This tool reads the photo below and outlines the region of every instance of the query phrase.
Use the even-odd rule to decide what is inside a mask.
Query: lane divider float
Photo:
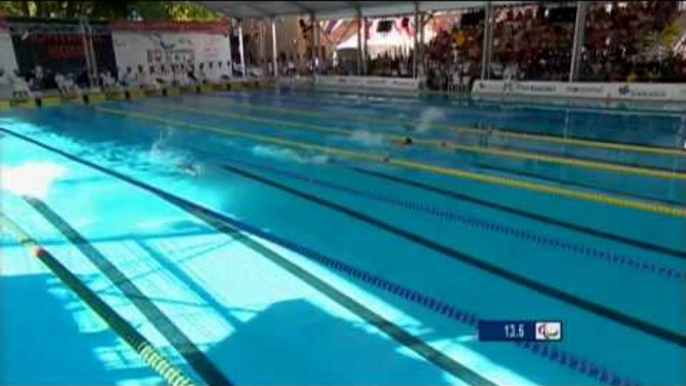
[[[292,148],[315,151],[322,153],[349,159],[388,164],[409,169],[450,176],[482,183],[519,189],[577,200],[636,210],[681,218],[686,217],[686,208],[661,204],[649,201],[641,201],[605,195],[597,193],[570,189],[499,176],[487,175],[408,160],[391,158],[387,156],[332,147],[257,134],[252,134],[237,130],[222,128],[163,118],[152,115],[116,109],[100,107],[94,107],[97,111],[147,121],[182,127],[229,136],[243,138],[266,143],[270,143]]]
[[[378,193],[373,193],[329,182],[281,169],[240,160],[230,159],[231,163],[245,166],[254,169],[264,171],[317,186],[379,202],[392,205],[410,211],[426,214],[447,221],[460,223],[461,225],[513,237],[528,242],[580,255],[601,259],[613,264],[654,274],[671,279],[686,280],[686,271],[678,269],[666,267],[641,259],[603,250],[593,246],[588,246],[567,242],[558,238],[541,235],[528,230],[501,224],[451,211],[438,208],[420,203],[398,199]]]
[[[190,386],[194,384],[186,374],[174,365],[139,332],[86,285],[74,274],[70,271],[49,252],[41,246],[30,236],[7,216],[0,212],[0,225],[16,238],[18,242],[28,250],[32,256],[38,259],[96,314],[119,336],[135,351],[140,355],[144,362],[156,372],[171,386]]]
[[[686,180],[686,173],[642,167],[617,164],[605,162],[577,159],[566,157],[538,154],[522,151],[499,149],[468,145],[446,140],[427,139],[412,137],[412,143],[440,150],[453,149],[469,153],[480,154],[533,161],[545,163],[562,165],[585,169],[599,170],[621,174],[634,175],[672,180]],[[299,130],[311,130],[346,136],[353,134],[356,130],[331,127],[307,123],[293,122],[276,119],[250,116],[243,114],[221,112],[176,105],[172,106],[155,103],[146,103],[145,106],[171,111],[183,111],[203,115],[226,117],[239,120],[287,127]],[[394,143],[400,145],[406,140],[406,136],[374,131]]]
[[[429,126],[464,134],[478,136],[495,135],[535,142],[547,142],[559,144],[567,144],[582,147],[590,147],[624,151],[672,156],[681,156],[686,157],[686,151],[680,149],[600,141],[577,138],[564,138],[541,134],[528,133],[502,129],[494,129],[490,132],[482,129],[458,126],[449,124],[434,123]],[[298,114],[305,116],[328,118],[336,117],[338,119],[350,120],[350,116],[332,112],[327,113],[316,111],[274,106],[256,106],[250,103],[237,102],[232,98],[228,98],[219,94],[214,97],[232,100],[231,104],[270,111],[280,111],[285,113]],[[413,121],[386,119],[365,116],[356,118],[366,122],[395,125],[418,124],[421,122]]]

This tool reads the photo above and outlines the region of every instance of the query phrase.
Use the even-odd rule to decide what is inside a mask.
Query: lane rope
[[[531,243],[561,250],[579,255],[601,259],[613,264],[630,268],[676,280],[686,280],[686,271],[667,267],[640,259],[600,249],[594,246],[581,245],[564,241],[558,238],[541,235],[528,230],[501,224],[451,211],[438,208],[420,203],[398,199],[378,193],[373,193],[329,182],[281,169],[231,158],[229,161],[234,164],[243,165],[255,169],[265,171],[288,178],[371,200],[388,204],[410,211],[426,214],[447,221],[460,223],[461,225],[513,237]]]
[[[163,378],[170,386],[191,386],[193,383],[187,375],[173,364],[140,333],[129,323],[61,263],[48,251],[42,247],[29,235],[8,217],[0,211],[0,222],[5,229],[16,238],[18,242],[28,250],[31,255],[37,258],[98,316],[141,357],[143,361]]]
[[[147,295],[123,272],[112,262],[97,249],[83,236],[43,201],[35,197],[21,196],[25,201],[61,233],[66,238],[115,286],[176,350],[208,385],[230,386],[234,384],[192,340]]]
[[[409,241],[414,244],[424,247],[456,261],[467,264],[482,271],[559,300],[618,323],[682,347],[686,347],[686,336],[679,331],[659,325],[628,313],[612,308],[583,296],[577,295],[513,270],[509,270],[497,264],[463,252],[417,233],[391,224],[378,218],[307,192],[299,190],[262,176],[232,166],[224,165],[223,168],[245,178],[286,193],[317,205],[334,211]]]
[[[508,158],[521,159],[545,163],[563,165],[585,169],[598,170],[621,174],[634,175],[672,180],[686,180],[686,173],[642,167],[632,166],[596,161],[577,159],[566,157],[538,154],[523,151],[499,149],[468,145],[446,140],[426,139],[412,137],[413,143],[440,150],[452,149],[475,154],[483,154]],[[243,114],[229,113],[176,105],[172,106],[155,103],[144,103],[148,106],[169,111],[183,111],[201,115],[225,117],[245,121],[269,124],[301,130],[311,130],[346,136],[354,134],[356,130],[325,126],[307,123],[291,122],[277,119],[249,116]],[[381,131],[373,132],[382,136],[397,144],[402,144],[406,137]]]
[[[629,144],[598,141],[578,138],[563,138],[540,134],[528,133],[502,129],[495,129],[488,133],[482,129],[458,126],[447,124],[436,123],[429,126],[447,130],[463,134],[478,136],[496,134],[502,137],[507,137],[535,142],[547,142],[561,144],[568,144],[583,147],[583,146],[642,153],[666,155],[669,156],[681,156],[686,157],[686,151],[678,149]],[[395,125],[418,124],[421,122],[386,119],[365,116],[356,118],[366,122]],[[308,116],[324,118],[336,118],[349,120],[351,116],[338,113],[326,113],[315,111],[296,109],[304,116]],[[231,104],[242,105],[248,107],[255,107],[252,103],[236,102],[234,98],[228,98],[225,94],[220,94],[215,96],[210,95],[210,97],[214,97],[232,100]],[[265,109],[287,113],[295,109],[282,107],[272,107],[256,106],[261,109]]]
[[[253,140],[260,142],[276,144],[286,147],[316,151],[349,159],[362,160],[402,167],[409,169],[435,173],[483,183],[519,189],[577,200],[591,202],[681,218],[686,217],[686,208],[661,204],[649,201],[643,201],[633,200],[590,192],[569,189],[498,176],[487,175],[412,161],[404,159],[395,159],[380,155],[284,139],[265,135],[253,134],[231,129],[208,126],[177,120],[166,119],[151,115],[103,107],[94,107],[95,110],[115,115],[134,118],[141,120],[160,123]]]

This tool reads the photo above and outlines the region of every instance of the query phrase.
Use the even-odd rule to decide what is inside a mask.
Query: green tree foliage
[[[156,21],[213,21],[221,19],[221,15],[199,4],[190,1],[184,2],[160,1],[153,2],[147,1],[124,1],[116,2],[94,1],[0,1],[0,16],[36,17],[45,18],[70,18],[87,17],[95,19],[114,20],[136,19]]]

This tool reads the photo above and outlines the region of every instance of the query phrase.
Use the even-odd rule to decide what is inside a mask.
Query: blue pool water
[[[8,111],[1,116],[2,212],[21,227],[199,385],[226,382],[241,384],[686,384],[686,142],[686,114],[456,100],[395,98],[301,90],[255,91]],[[0,271],[1,355],[0,384],[162,384],[164,380],[36,258],[32,258],[9,233],[3,232]],[[478,320],[562,320],[563,341],[555,343],[478,342]],[[113,281],[113,269],[127,279]]]

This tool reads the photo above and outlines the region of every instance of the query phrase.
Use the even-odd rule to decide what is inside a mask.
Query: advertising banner
[[[133,32],[125,30],[123,31],[115,31],[113,35],[114,49],[119,69],[123,70],[129,67],[135,68],[139,65],[147,66],[159,64],[184,63],[192,63],[197,64],[211,62],[222,62],[224,67],[229,59],[229,37],[221,34],[202,32],[163,32],[149,31]]]
[[[42,66],[49,72],[56,72],[79,75],[86,72],[86,45],[92,45],[95,55],[98,72],[108,68],[112,72],[115,68],[115,60],[109,25],[103,22],[91,22],[88,31],[83,30],[78,21],[72,20],[41,20],[18,18],[13,18],[8,21],[10,34],[17,65],[22,74],[27,74],[33,71],[36,65]]]
[[[395,90],[410,91],[418,91],[420,82],[419,79],[407,78],[363,77],[365,76],[317,76],[315,82],[316,85],[331,87],[352,88],[361,88],[391,91]]]
[[[633,83],[592,83],[570,82],[529,82],[488,80],[486,81],[476,81],[473,86],[472,94],[477,96],[481,95],[488,96],[521,96],[525,97],[574,98],[603,99],[609,101],[629,101],[680,102],[686,102],[686,84]]]

